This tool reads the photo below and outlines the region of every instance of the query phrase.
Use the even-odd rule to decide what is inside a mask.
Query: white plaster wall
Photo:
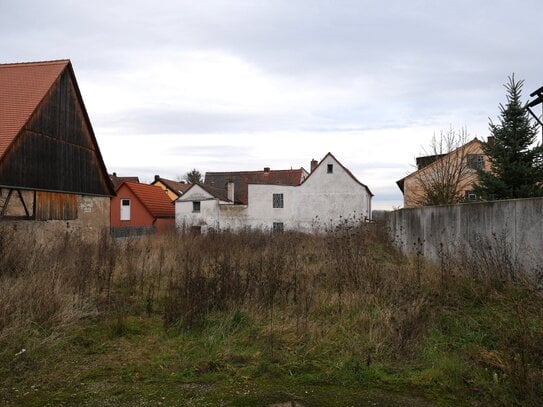
[[[283,222],[285,229],[292,229],[304,231],[323,229],[336,225],[344,220],[362,220],[369,219],[371,215],[371,197],[367,189],[354,180],[333,157],[328,156],[315,170],[307,180],[299,186],[259,185],[249,184],[248,195],[247,222],[251,227],[271,228],[274,222]],[[272,199],[273,193],[284,193],[284,208],[273,208]],[[333,173],[327,174],[327,164],[333,164]]]
[[[222,204],[219,207],[219,216],[220,228],[224,230],[228,229],[235,230],[239,230],[250,226],[248,221],[247,210],[247,206],[242,205]]]
[[[248,198],[247,217],[248,225],[255,228],[270,229],[274,222],[284,222],[284,229],[297,229],[296,216],[296,193],[295,189],[300,187],[289,186],[250,184],[248,187]],[[273,193],[283,193],[284,208],[273,208]]]
[[[176,203],[176,221],[177,227],[201,226],[203,233],[209,228],[231,229],[238,230],[247,227],[267,229],[272,228],[274,222],[283,222],[285,230],[316,231],[332,227],[345,220],[362,220],[369,219],[371,215],[371,197],[367,189],[352,178],[333,157],[327,156],[309,177],[300,186],[290,186],[251,184],[248,187],[248,206],[234,205],[219,201],[199,186],[195,186],[185,193]],[[273,193],[283,193],[284,208],[273,208]],[[192,201],[201,201],[201,209],[199,213],[192,213]],[[333,173],[327,174],[327,164],[333,164]]]
[[[219,225],[219,201],[203,189],[197,185],[189,190],[180,198],[175,202],[176,222],[176,227],[181,229],[185,228],[189,228],[193,226],[201,226],[202,232],[206,232],[211,228],[218,229]],[[200,212],[193,212],[193,201],[200,201]]]
[[[297,211],[295,215],[298,220],[298,226],[300,230],[309,230],[334,226],[346,219],[359,221],[371,219],[371,196],[366,188],[355,181],[351,175],[343,169],[339,163],[331,156],[327,156],[304,183],[297,188]],[[333,164],[333,173],[327,174],[327,164]]]
[[[219,205],[217,199],[207,199],[209,200],[200,201],[200,212],[193,212],[193,201],[176,201],[176,227],[182,229],[194,226],[199,226],[202,228],[202,232],[207,232],[209,228],[218,229],[219,225]]]

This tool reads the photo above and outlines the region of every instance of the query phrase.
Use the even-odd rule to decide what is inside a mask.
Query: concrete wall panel
[[[441,206],[403,209],[387,213],[385,219],[388,231],[395,244],[405,253],[415,254],[420,250],[427,259],[439,261],[444,251],[449,254],[458,256],[467,255],[472,256],[495,252],[506,254],[507,258],[530,274],[542,273],[543,269],[543,198],[533,198]]]

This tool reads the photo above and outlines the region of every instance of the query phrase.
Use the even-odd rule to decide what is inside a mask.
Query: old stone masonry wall
[[[495,262],[496,266],[509,266],[513,269],[521,270],[531,275],[543,276],[543,198],[533,198],[464,204],[403,209],[388,213],[385,218],[387,228],[394,242],[404,253],[419,255],[436,262],[452,258],[464,257],[489,262]]]

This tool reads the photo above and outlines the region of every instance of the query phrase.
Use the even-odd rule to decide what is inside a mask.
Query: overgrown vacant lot
[[[173,236],[117,241],[105,235],[98,244],[88,244],[69,236],[41,247],[17,238],[8,227],[0,233],[0,405],[205,405],[260,406],[295,401],[305,406],[414,405],[540,405],[543,395],[543,299],[534,282],[519,277],[497,256],[494,262],[487,254],[474,262],[444,262],[439,267],[426,264],[422,258],[406,259],[393,249],[378,224],[348,227],[320,236],[285,233],[273,235],[257,232],[200,236]]]

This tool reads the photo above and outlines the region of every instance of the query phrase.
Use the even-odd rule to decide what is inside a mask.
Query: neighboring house
[[[476,138],[448,154],[418,157],[416,160],[417,166],[417,170],[398,181],[397,184],[404,196],[404,207],[407,208],[421,206],[421,201],[424,195],[424,189],[421,185],[427,180],[432,178],[438,172],[437,178],[443,177],[439,172],[446,173],[449,168],[462,169],[462,176],[459,177],[457,184],[458,195],[465,201],[476,201],[480,198],[473,191],[474,184],[478,180],[477,169],[484,169],[488,171],[490,167],[489,160],[482,148],[483,142]],[[490,136],[488,142],[494,141]]]
[[[122,177],[118,176],[114,171],[112,175],[111,173],[109,176],[112,182],[115,189],[117,189],[120,184],[125,181],[133,182],[138,183],[140,182],[138,177],[136,176],[124,176]]]
[[[218,173],[206,173],[204,184],[195,184],[180,198],[176,202],[176,227],[205,232],[210,229],[228,229],[237,230],[247,227],[281,231],[285,230],[316,231],[335,226],[344,221],[366,221],[371,219],[371,199],[373,195],[367,186],[358,181],[332,154],[328,153],[319,164],[313,160],[311,164],[312,171],[309,175],[304,169],[275,171],[268,168],[261,171]]]
[[[69,59],[56,61],[6,64],[0,64],[0,221],[15,223],[13,228],[24,229],[37,227],[32,237],[47,239],[52,235],[62,235],[61,231],[80,232],[84,237],[99,236],[103,228],[109,228],[110,197],[115,193],[106,169]]]
[[[159,175],[155,175],[154,180],[151,184],[152,185],[158,186],[162,188],[168,196],[172,202],[178,199],[185,192],[189,189],[191,185],[184,182],[180,182],[171,180],[165,178],[161,178]]]
[[[175,207],[168,197],[160,187],[133,182],[125,181],[116,189],[116,196],[112,199],[111,206],[111,227],[113,236],[118,237],[141,235],[173,230],[175,226]]]

